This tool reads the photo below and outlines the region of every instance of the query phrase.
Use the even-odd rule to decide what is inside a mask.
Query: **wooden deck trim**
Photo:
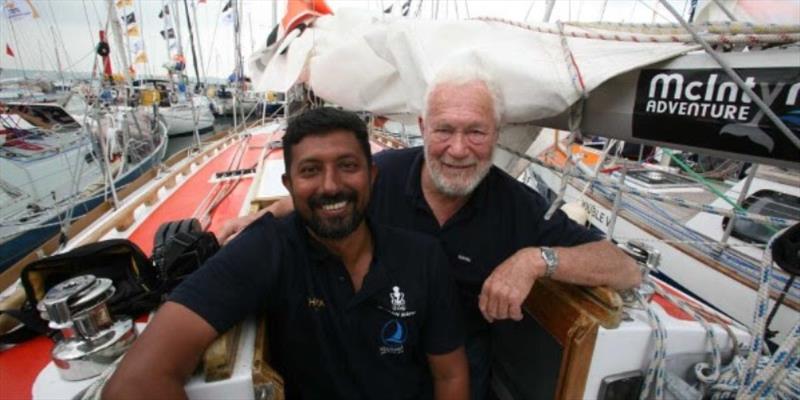
[[[612,329],[619,326],[622,316],[622,300],[616,292],[605,288],[585,288],[543,279],[537,282],[524,304],[525,308],[539,323],[563,348],[563,352],[556,390],[556,399],[574,399],[583,397],[597,334],[600,326]]]

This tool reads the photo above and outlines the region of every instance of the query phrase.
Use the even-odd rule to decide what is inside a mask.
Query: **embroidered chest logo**
[[[392,311],[397,312],[401,312],[406,310],[405,295],[398,286],[394,286],[390,294],[390,298],[392,306]]]
[[[404,344],[407,339],[407,330],[403,320],[393,319],[384,324],[381,330],[381,340],[383,344],[379,349],[381,355],[388,354],[400,354],[404,353]]]
[[[323,299],[311,296],[307,298],[307,304],[310,309],[317,311],[325,307],[326,305]]]

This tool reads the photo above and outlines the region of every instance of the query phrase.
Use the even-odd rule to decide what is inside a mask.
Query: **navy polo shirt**
[[[355,291],[346,269],[339,259],[310,237],[298,216],[294,213],[282,219],[267,214],[251,225],[210,259],[175,290],[169,300],[182,304],[202,317],[219,332],[223,332],[250,314],[266,310],[272,363],[285,379],[287,398],[393,399],[432,398],[432,378],[425,354],[447,354],[463,344],[463,330],[457,293],[447,268],[446,256],[435,239],[416,233],[369,223],[374,246],[372,263],[359,291]]]
[[[472,335],[489,327],[478,309],[478,299],[483,283],[495,267],[522,248],[533,246],[572,246],[602,239],[602,237],[575,223],[559,210],[548,220],[543,219],[549,205],[541,195],[493,165],[484,180],[479,184],[466,204],[441,227],[422,193],[420,174],[424,159],[423,147],[416,147],[399,150],[387,150],[375,155],[374,160],[378,168],[378,174],[373,190],[369,213],[374,222],[424,233],[440,238],[462,297],[467,334]]]

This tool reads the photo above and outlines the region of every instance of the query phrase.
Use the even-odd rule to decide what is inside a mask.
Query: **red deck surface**
[[[230,146],[212,160],[206,164],[179,187],[175,193],[157,207],[147,218],[129,237],[149,255],[152,250],[153,234],[163,222],[191,217],[198,205],[215,186],[209,179],[216,172],[234,169],[255,167],[262,150],[270,140],[280,139],[280,135],[258,135],[249,137],[246,149],[238,166],[229,166],[239,146],[235,144]],[[37,376],[50,360],[50,352],[54,344],[43,336],[12,348],[0,352],[0,400],[22,400],[31,398],[33,384]],[[246,178],[239,181],[226,198],[221,201],[212,215],[210,230],[216,233],[226,220],[237,217],[252,182],[252,178]],[[278,150],[270,153],[268,158],[282,158],[282,151]]]

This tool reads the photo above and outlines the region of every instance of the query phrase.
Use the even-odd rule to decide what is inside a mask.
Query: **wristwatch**
[[[540,248],[541,256],[544,261],[546,265],[546,269],[544,277],[551,277],[555,272],[559,264],[558,256],[555,250],[550,247],[542,246]]]

